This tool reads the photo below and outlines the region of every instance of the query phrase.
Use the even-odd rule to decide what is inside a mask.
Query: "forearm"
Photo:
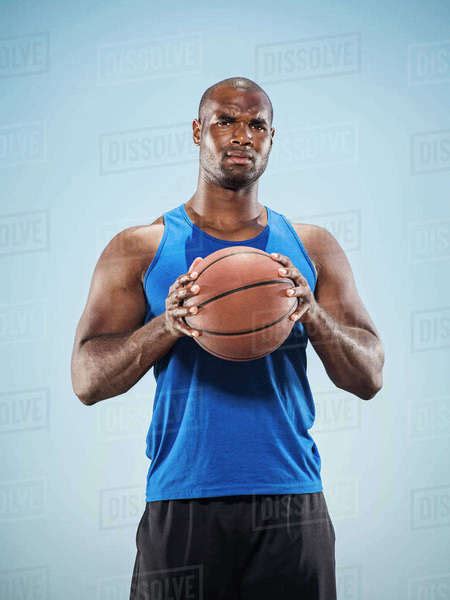
[[[382,386],[382,369],[384,361],[384,354],[381,342],[373,333],[359,327],[347,326],[339,323],[326,311],[318,304],[313,314],[306,318],[304,322],[310,341],[323,363],[327,373],[335,385],[340,388],[355,394],[365,400],[372,398]]]
[[[72,379],[74,391],[83,403],[91,405],[101,400],[122,394],[129,390],[153,365],[156,361],[167,353],[174,344],[178,338],[167,331],[164,325],[164,315],[160,315],[135,331],[125,334],[104,334],[87,340],[77,349],[72,358]]]

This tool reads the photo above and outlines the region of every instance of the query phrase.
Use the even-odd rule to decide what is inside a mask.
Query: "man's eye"
[[[233,121],[230,119],[222,118],[224,119],[220,119],[217,121],[219,125],[231,124]],[[265,127],[263,125],[255,123],[254,124],[253,122],[252,127],[255,127],[260,130],[264,131],[265,129]]]

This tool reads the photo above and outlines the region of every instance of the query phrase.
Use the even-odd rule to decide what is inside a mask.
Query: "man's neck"
[[[261,224],[265,217],[265,208],[258,201],[257,184],[238,190],[231,190],[209,183],[202,182],[203,185],[198,186],[196,191],[186,204],[185,208],[194,215],[196,223],[208,224],[219,229],[229,230]]]

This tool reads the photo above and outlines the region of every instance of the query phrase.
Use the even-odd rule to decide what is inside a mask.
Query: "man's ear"
[[[272,149],[273,141],[273,137],[275,133],[275,129],[273,128],[271,128],[270,146],[270,150]]]
[[[201,123],[199,119],[194,119],[192,123],[193,135],[193,140],[196,145],[200,145],[201,127]]]

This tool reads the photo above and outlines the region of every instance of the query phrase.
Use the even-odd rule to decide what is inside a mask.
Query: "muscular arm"
[[[382,387],[382,370],[384,362],[384,352],[379,335],[357,291],[351,267],[343,250],[335,238],[325,228],[309,226],[313,228],[308,236],[307,248],[315,264],[318,274],[314,296],[317,302],[312,310],[308,311],[302,319],[305,325],[310,341],[323,363],[327,373],[336,386],[352,393],[365,400],[372,398]],[[298,225],[296,225],[297,232],[302,235]]]
[[[95,268],[86,305],[76,331],[71,364],[72,383],[75,394],[85,405],[91,405],[101,400],[125,393],[151,368],[155,361],[167,353],[177,340],[165,327],[163,314],[144,325],[146,303],[141,279],[142,271],[155,255],[141,252],[148,238],[142,239],[142,228],[129,228],[115,236],[104,250]],[[157,225],[154,229],[155,251],[162,234]]]

